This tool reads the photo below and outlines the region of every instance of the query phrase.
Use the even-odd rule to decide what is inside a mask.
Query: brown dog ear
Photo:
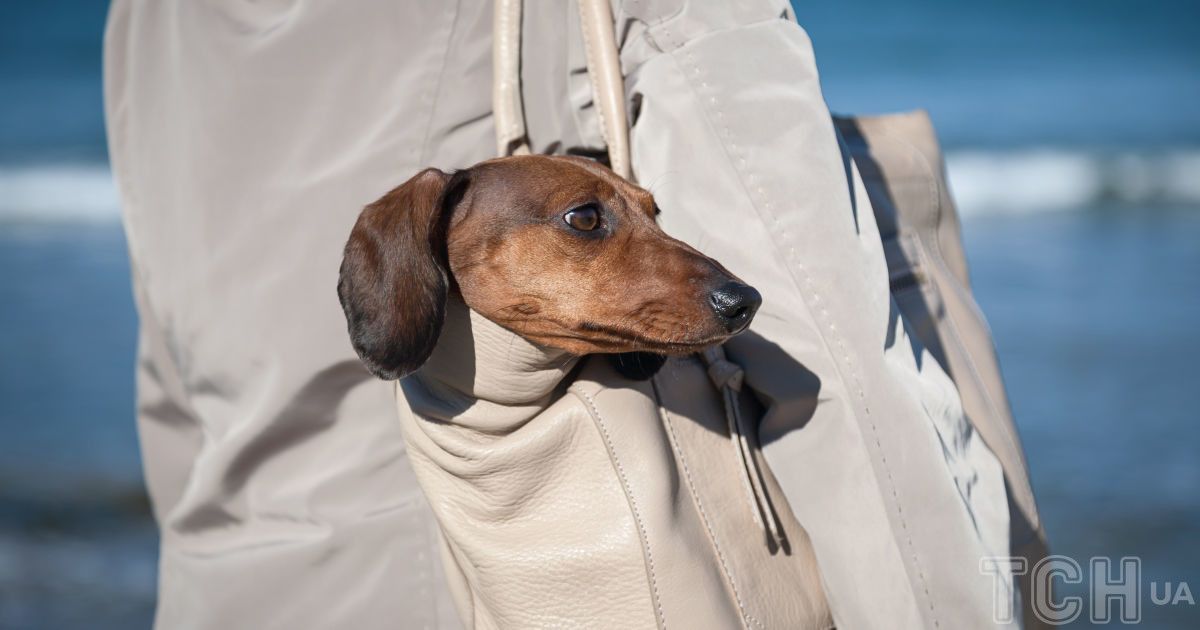
[[[368,369],[379,378],[393,380],[403,377],[420,367],[430,356],[441,332],[449,282],[446,258],[446,233],[451,211],[467,181],[465,170],[452,176],[431,167],[421,172],[364,209],[357,220],[346,245],[338,283],[338,293],[346,317],[352,345]]]

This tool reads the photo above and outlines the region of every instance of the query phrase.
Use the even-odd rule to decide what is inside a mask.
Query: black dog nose
[[[740,332],[748,326],[755,313],[761,304],[762,299],[758,291],[751,287],[737,282],[730,282],[713,291],[709,296],[709,300],[714,312],[727,331],[734,333]]]

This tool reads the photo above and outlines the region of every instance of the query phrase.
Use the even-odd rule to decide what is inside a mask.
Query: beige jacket
[[[503,623],[518,592],[534,605],[559,603],[525,590],[470,604],[461,595],[471,591],[471,558],[488,561],[462,545],[463,565],[443,565],[435,514],[420,493],[403,439],[429,422],[397,421],[390,387],[365,373],[348,342],[334,289],[341,248],[360,208],[427,165],[451,170],[493,156],[491,1],[344,0],[336,3],[114,0],[105,43],[105,98],[112,161],[123,201],[141,328],[138,376],[138,417],[147,482],[161,530],[159,628],[316,628],[461,627],[458,609]],[[783,1],[630,0],[615,4],[615,25],[630,114],[633,175],[658,198],[666,230],[720,261],[767,296],[752,329],[726,348],[764,408],[757,441],[776,481],[767,488],[793,544],[804,525],[834,621],[844,628],[973,628],[989,626],[993,584],[977,570],[980,556],[1018,551],[1040,529],[1010,418],[994,395],[989,415],[958,396],[936,357],[911,337],[890,294],[886,250],[868,201],[871,187],[846,160],[822,99],[812,49]],[[521,87],[529,144],[535,152],[599,154],[605,147],[589,89],[574,3],[553,0],[525,2]],[[755,579],[737,563],[757,556],[763,535],[746,493],[730,493],[720,516],[750,529],[726,567],[711,571],[715,548],[681,536],[702,566],[685,582],[667,581],[675,533],[647,526],[636,545],[612,493],[597,492],[627,538],[612,544],[626,570],[645,539],[655,561],[661,605],[653,604],[647,563],[639,578],[644,591],[627,609],[649,623],[690,604],[671,598],[705,579],[714,606],[748,623],[738,601],[758,619],[782,582]],[[696,528],[720,501],[669,477],[675,448],[701,448],[712,432],[683,437],[692,426],[661,420],[653,459],[619,455],[622,467],[649,466],[666,475],[629,478],[664,486],[631,494],[647,517],[664,512],[652,496],[678,482],[678,526]],[[607,380],[589,361],[575,387],[597,400],[630,397],[639,390]],[[437,473],[435,454],[461,428],[453,425],[417,452],[423,479]],[[557,434],[604,445],[591,414]],[[581,578],[574,602],[605,609],[606,592],[592,592]],[[1009,534],[1006,493],[1034,534]],[[714,519],[712,539],[725,549],[731,539]],[[772,555],[772,577],[796,568]],[[576,502],[575,526],[595,518]],[[553,397],[575,406],[582,397],[573,391]],[[438,397],[411,397],[415,409]]]

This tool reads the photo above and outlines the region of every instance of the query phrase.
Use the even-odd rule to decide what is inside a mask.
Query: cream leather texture
[[[452,300],[442,342],[426,366],[399,384],[401,419],[414,468],[443,529],[445,562],[461,613],[471,628],[582,627],[607,628],[826,628],[832,624],[807,536],[785,506],[779,506],[788,543],[780,549],[766,537],[744,478],[719,395],[698,356],[671,360],[651,382],[632,382],[616,374],[601,356],[578,360],[527,343]],[[746,416],[762,415],[749,394],[739,401]],[[768,494],[782,502],[782,493],[768,475]]]

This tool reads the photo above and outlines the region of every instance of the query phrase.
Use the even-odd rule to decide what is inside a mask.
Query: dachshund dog
[[[458,291],[470,309],[533,342],[577,354],[613,354],[619,371],[634,378],[649,378],[663,363],[662,355],[685,355],[719,343],[746,329],[762,300],[758,292],[737,279],[720,264],[664,233],[655,220],[659,212],[652,195],[595,162],[577,157],[521,156],[490,160],[451,174],[428,168],[362,210],[346,245],[337,288],[354,348],[372,373],[386,380],[399,379],[420,367],[432,352],[440,334],[448,292]]]

